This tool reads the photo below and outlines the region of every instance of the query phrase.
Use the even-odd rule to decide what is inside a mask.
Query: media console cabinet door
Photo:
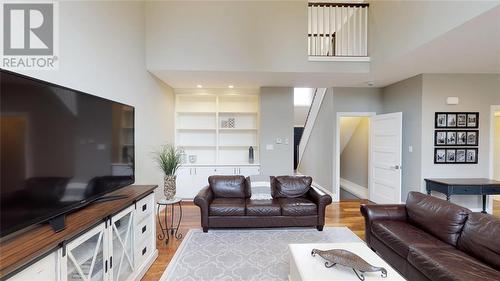
[[[108,237],[109,233],[104,222],[96,227],[73,240],[66,247],[66,254],[63,258],[63,263],[61,268],[62,272],[62,281],[72,281],[89,280],[96,281],[103,280],[108,280],[108,264],[107,260],[108,254]]]
[[[113,281],[125,281],[132,280],[134,271],[134,250],[133,252],[134,228],[133,220],[134,214],[134,206],[131,206],[112,217],[111,221],[110,250],[111,255],[110,260],[110,273]]]

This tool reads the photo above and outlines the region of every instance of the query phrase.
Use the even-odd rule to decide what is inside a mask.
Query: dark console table
[[[445,194],[448,201],[452,195],[482,195],[482,213],[486,213],[486,196],[500,194],[500,181],[493,180],[484,178],[466,178],[460,179],[456,178],[450,179],[443,178],[441,179],[425,179],[426,183],[427,194],[431,194],[431,190]]]

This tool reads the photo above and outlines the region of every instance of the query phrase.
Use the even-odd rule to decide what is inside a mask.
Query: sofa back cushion
[[[250,190],[248,186],[247,182],[244,176],[229,176],[215,175],[208,178],[209,185],[213,193],[215,198],[246,198],[250,197]]]
[[[476,213],[471,213],[468,217],[457,244],[457,247],[461,250],[474,257],[488,264],[494,268],[500,269],[500,218],[488,214]]]
[[[406,208],[409,222],[428,232],[443,241],[456,247],[457,240],[462,230],[470,210],[435,197],[417,192],[410,192],[407,199]]]
[[[295,198],[304,196],[308,192],[311,187],[312,182],[312,178],[308,176],[276,176],[278,177],[270,176],[271,186],[271,194],[273,198]]]

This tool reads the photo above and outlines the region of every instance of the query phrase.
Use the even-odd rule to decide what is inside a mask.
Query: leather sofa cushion
[[[422,244],[437,248],[444,247],[452,247],[418,228],[404,221],[375,221],[372,225],[371,231],[373,235],[403,258],[406,259],[411,245]]]
[[[458,249],[459,249],[478,259],[483,261],[491,266],[500,270],[500,218],[487,214],[477,213],[473,213],[469,215],[457,244]]]
[[[246,179],[242,176],[227,176],[215,175],[208,178],[209,185],[213,193],[215,198],[246,198],[250,197],[250,189],[248,188]]]
[[[271,186],[272,198],[295,198],[300,197],[306,194],[309,190],[311,188],[312,178],[307,176],[276,176],[278,177],[270,176]]]
[[[261,199],[263,200],[255,199],[256,200],[250,199],[246,199],[246,214],[249,216],[281,216],[281,208],[279,202],[275,199]]]
[[[408,262],[431,280],[448,281],[489,281],[500,280],[500,272],[490,267],[461,251],[453,247],[441,248],[437,248],[426,246],[416,246],[411,248],[408,257]]]
[[[305,198],[279,198],[278,200],[281,207],[282,215],[285,216],[304,216],[317,215],[317,205],[311,201]]]
[[[468,216],[471,211],[467,209],[435,197],[417,192],[410,192],[406,202],[406,208],[408,216],[408,219],[411,223],[416,225],[447,243],[456,246],[457,240]]]
[[[245,216],[245,199],[237,198],[215,198],[210,205],[209,210],[210,216]]]

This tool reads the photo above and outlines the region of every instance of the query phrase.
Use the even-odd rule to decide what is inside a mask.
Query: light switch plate
[[[266,146],[266,150],[273,150],[274,148],[275,147],[271,144],[267,144]]]

